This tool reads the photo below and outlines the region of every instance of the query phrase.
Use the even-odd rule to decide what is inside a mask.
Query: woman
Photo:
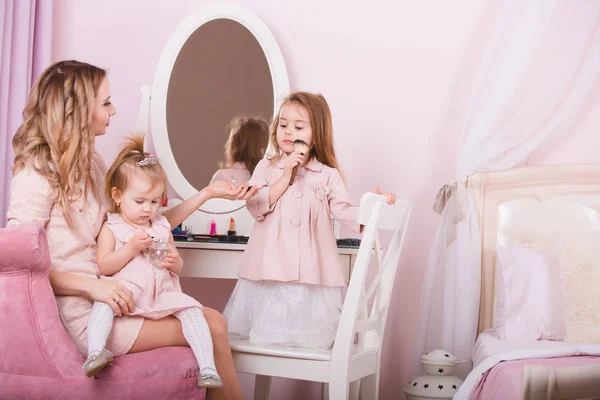
[[[116,281],[98,279],[96,261],[96,238],[107,210],[102,197],[107,169],[103,159],[95,150],[95,137],[105,134],[111,118],[116,111],[110,100],[110,87],[105,70],[79,61],[63,61],[54,64],[44,71],[33,87],[23,114],[23,122],[12,140],[15,156],[8,219],[8,226],[36,222],[45,227],[49,243],[51,260],[50,281],[56,297],[62,322],[80,353],[84,354],[87,346],[86,328],[93,301],[105,302],[110,305],[121,318],[117,318],[108,345],[115,355],[144,351],[167,346],[187,346],[179,321],[172,317],[156,320],[125,316],[133,309],[132,293]],[[213,338],[215,361],[223,382],[223,388],[210,393],[211,398],[242,398],[227,338],[227,328],[223,318],[217,311],[204,307],[204,313]],[[255,190],[248,191],[245,185],[236,189],[227,183],[217,182],[204,189],[178,206],[164,213],[173,227],[178,225],[208,199],[217,197],[247,199],[255,194]]]

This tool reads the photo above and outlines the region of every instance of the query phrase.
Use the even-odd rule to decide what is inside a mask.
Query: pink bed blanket
[[[485,372],[477,385],[471,395],[471,399],[476,400],[494,400],[519,399],[521,395],[521,382],[523,370],[525,365],[531,364],[555,367],[563,367],[580,366],[590,364],[600,364],[600,356],[585,356],[571,356],[550,358],[534,359],[526,359],[500,362],[490,369]]]

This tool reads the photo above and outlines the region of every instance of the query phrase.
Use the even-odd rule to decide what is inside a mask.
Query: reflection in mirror
[[[233,20],[221,18],[210,21],[202,25],[191,34],[178,54],[169,80],[166,107],[166,118],[169,142],[177,165],[188,182],[199,191],[210,181],[215,171],[223,159],[223,148],[231,133],[227,129],[228,123],[237,116],[258,116],[267,120],[271,118],[274,107],[273,83],[269,66],[264,52],[254,35],[243,25]]]
[[[237,117],[231,120],[229,137],[224,147],[224,157],[220,164],[220,168],[213,176],[210,183],[217,181],[221,181],[232,182],[237,185],[241,185],[248,182],[256,166],[265,153],[268,143],[268,124],[264,119],[251,117],[247,118]]]

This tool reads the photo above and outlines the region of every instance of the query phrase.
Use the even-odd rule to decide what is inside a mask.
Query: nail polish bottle
[[[211,221],[210,230],[210,235],[216,235],[217,233],[216,224],[215,220],[213,220]]]

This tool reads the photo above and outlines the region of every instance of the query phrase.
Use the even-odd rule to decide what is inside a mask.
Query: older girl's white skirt
[[[342,287],[327,287],[307,284],[270,281],[253,281],[240,278],[225,308],[224,316],[228,323],[229,335],[230,339],[244,339],[258,345],[274,345],[324,349],[329,348],[334,341],[342,309]]]

